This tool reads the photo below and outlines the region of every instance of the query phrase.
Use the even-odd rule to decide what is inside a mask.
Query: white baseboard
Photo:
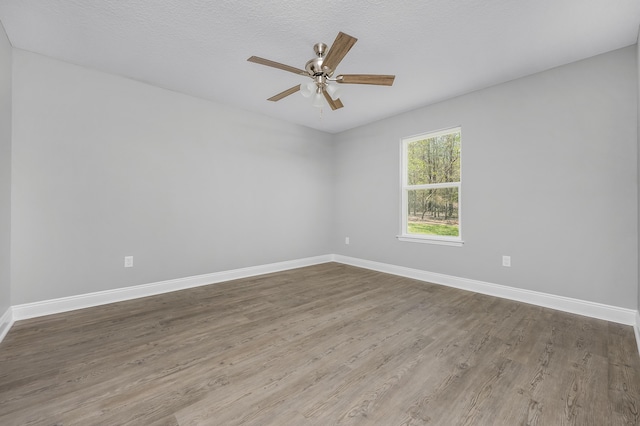
[[[591,317],[628,325],[636,325],[636,333],[638,333],[636,317],[639,311],[587,301],[495,284],[420,270],[339,255],[332,255],[333,261],[363,268],[456,288],[531,304],[567,312]]]
[[[18,305],[12,306],[12,316],[15,321],[64,312],[144,297],[211,284],[303,267],[332,261],[330,255],[320,256],[262,265],[188,277],[116,289]]]
[[[12,312],[12,307],[9,307],[0,318],[0,343],[7,334],[11,328],[14,322]]]
[[[324,263],[331,261],[442,285],[545,307],[633,326],[640,354],[640,313],[634,310],[544,293],[521,289],[469,279],[339,255],[332,254],[207,274],[74,296],[12,306],[0,318],[0,343],[15,321],[144,297],[211,284]]]
[[[636,322],[634,326],[635,336],[639,354],[640,354],[640,311],[636,311]]]

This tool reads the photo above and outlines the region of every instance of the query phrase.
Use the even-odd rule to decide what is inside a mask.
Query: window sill
[[[400,241],[407,242],[418,243],[439,245],[454,246],[462,247],[465,242],[461,240],[441,239],[433,237],[421,237],[406,235],[398,235],[396,238]]]

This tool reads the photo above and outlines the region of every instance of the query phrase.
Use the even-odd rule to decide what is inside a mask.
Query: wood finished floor
[[[331,263],[18,322],[0,345],[0,425],[6,425],[437,425],[632,425],[640,423],[640,360],[631,327],[347,266]]]

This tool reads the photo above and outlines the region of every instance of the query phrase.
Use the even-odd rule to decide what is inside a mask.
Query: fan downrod
[[[326,53],[327,49],[327,45],[323,43],[316,43],[313,48],[315,50],[314,51],[318,57],[324,57],[324,56]]]

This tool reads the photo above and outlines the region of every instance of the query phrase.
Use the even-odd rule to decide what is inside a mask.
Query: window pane
[[[407,196],[407,234],[429,235],[452,236],[459,236],[459,215],[458,204],[459,196],[457,187],[446,188],[413,190],[409,190]]]
[[[460,132],[456,131],[451,133],[432,137],[413,142],[407,144],[407,181],[408,185],[430,184],[438,183],[455,182],[460,182]]]

